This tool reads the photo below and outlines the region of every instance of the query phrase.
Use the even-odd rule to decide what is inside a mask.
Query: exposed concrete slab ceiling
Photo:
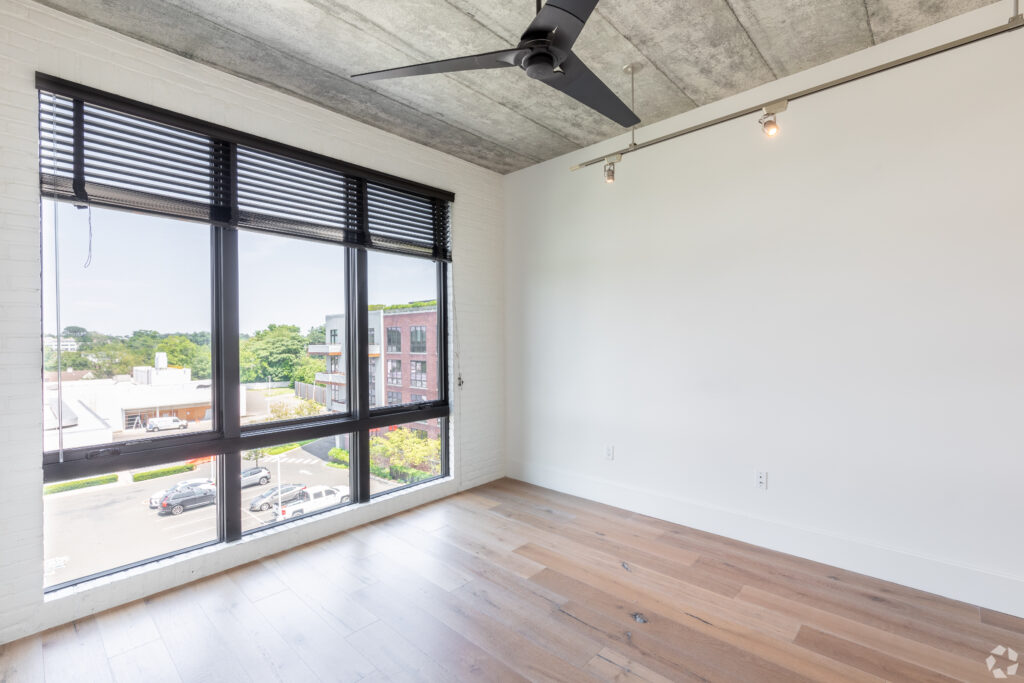
[[[46,5],[287,93],[504,174],[622,133],[621,127],[513,68],[389,80],[357,84],[347,78],[352,74],[514,46],[535,13],[533,0],[95,0],[37,0]],[[638,61],[646,66],[636,77],[636,112],[646,125],[991,3],[981,0],[602,0],[578,40],[575,51],[624,101],[629,102],[629,78],[620,67]]]

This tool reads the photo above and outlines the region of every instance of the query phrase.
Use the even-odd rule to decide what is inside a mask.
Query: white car
[[[311,486],[302,491],[295,499],[279,506],[275,505],[274,520],[290,519],[350,501],[348,495],[343,496],[337,488],[322,486]]]
[[[149,508],[154,509],[159,508],[161,499],[166,495],[173,490],[196,486],[214,486],[213,480],[208,478],[198,478],[196,479],[189,479],[180,481],[166,489],[160,490],[153,493],[149,499]]]
[[[188,421],[175,417],[155,417],[149,419],[146,424],[146,432],[152,432],[170,429],[187,429],[188,425]]]

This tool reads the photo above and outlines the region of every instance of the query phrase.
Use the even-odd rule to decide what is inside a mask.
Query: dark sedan
[[[169,491],[160,501],[158,507],[158,513],[162,515],[166,514],[179,515],[187,509],[209,505],[216,503],[216,488],[211,485],[198,485]]]

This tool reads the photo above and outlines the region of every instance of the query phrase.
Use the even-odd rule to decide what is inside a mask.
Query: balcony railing
[[[341,355],[344,348],[342,344],[312,344],[307,346],[307,352],[311,355]]]
[[[333,373],[316,373],[315,377],[315,381],[330,384],[346,384],[346,372],[335,372]]]

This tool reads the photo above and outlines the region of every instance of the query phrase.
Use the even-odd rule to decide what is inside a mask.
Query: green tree
[[[188,368],[192,367],[194,359],[198,352],[198,346],[184,336],[178,335],[171,335],[160,340],[156,347],[156,351],[166,353],[169,365]]]
[[[240,362],[243,382],[267,381],[271,382],[284,381],[292,382],[295,365],[305,354],[307,342],[297,326],[271,324],[267,329],[256,332],[251,338],[242,341],[240,345]]]
[[[131,351],[123,341],[115,340],[101,345],[91,350],[88,355],[93,362],[93,367],[98,377],[108,378],[118,374],[130,374],[134,366],[143,364],[139,355]]]
[[[190,341],[200,347],[211,345],[211,335],[209,331],[202,331],[200,332],[184,333],[180,336],[186,337]]]
[[[183,335],[171,335],[161,339],[156,348],[156,352],[166,352],[169,365],[192,369],[192,379],[208,379],[211,375],[211,358],[209,346],[199,346]]]
[[[321,325],[317,326],[314,326],[310,328],[306,336],[307,342],[310,344],[322,344],[326,343],[326,330],[325,325]]]
[[[82,353],[65,351],[60,354],[60,362],[62,371],[91,369],[91,362]],[[58,354],[56,350],[47,348],[44,352],[44,370],[49,371],[57,371]]]
[[[66,326],[60,336],[73,338],[77,340],[81,340],[89,333],[85,328],[78,326]]]
[[[258,467],[260,458],[266,455],[267,448],[263,448],[261,447],[243,451],[242,458],[249,461],[255,461],[255,466]]]
[[[292,378],[293,382],[300,382],[308,384],[315,384],[315,374],[325,372],[325,364],[323,360],[304,354],[295,364],[293,371]]]
[[[431,463],[439,459],[440,451],[440,440],[426,438],[414,430],[401,428],[388,432],[385,436],[375,436],[370,439],[370,450],[372,459],[385,469],[389,466],[410,467],[423,470],[428,469]]]

